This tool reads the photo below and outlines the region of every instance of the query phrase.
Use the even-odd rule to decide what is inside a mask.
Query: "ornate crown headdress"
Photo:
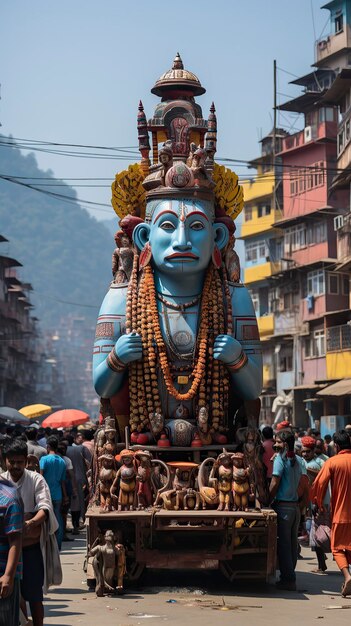
[[[112,205],[117,215],[122,218],[129,214],[144,219],[148,217],[147,204],[153,204],[155,200],[165,197],[182,199],[188,197],[210,201],[215,208],[213,219],[228,217],[235,219],[243,209],[243,190],[239,183],[237,175],[231,170],[214,162],[217,138],[217,123],[214,104],[212,103],[208,120],[203,120],[201,108],[195,101],[194,96],[206,93],[198,78],[192,73],[186,70],[178,53],[171,70],[162,75],[153,88],[152,93],[161,96],[162,100],[156,107],[153,118],[147,122],[142,103],[139,103],[138,120],[139,150],[142,156],[140,164],[131,165],[125,170],[117,174],[112,185]],[[150,163],[150,131],[152,136],[152,150],[153,164]],[[164,141],[161,150],[157,146]]]

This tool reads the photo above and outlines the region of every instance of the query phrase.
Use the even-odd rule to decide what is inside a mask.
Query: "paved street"
[[[317,563],[309,549],[303,549],[303,560],[298,560],[298,592],[277,592],[274,588],[255,584],[231,585],[217,573],[173,574],[167,571],[150,573],[139,586],[128,591],[125,596],[97,598],[93,592],[88,592],[82,567],[84,556],[84,534],[71,543],[65,543],[62,555],[64,578],[62,586],[51,590],[45,602],[45,626],[74,626],[81,623],[87,626],[135,626],[139,624],[159,624],[166,622],[177,625],[191,624],[195,626],[213,625],[219,618],[222,626],[236,624],[252,626],[256,620],[262,626],[282,623],[286,626],[304,624],[323,619],[324,623],[336,625],[349,623],[351,616],[351,599],[344,599],[340,597],[341,575],[329,556],[327,561],[329,572],[325,577],[309,573]]]

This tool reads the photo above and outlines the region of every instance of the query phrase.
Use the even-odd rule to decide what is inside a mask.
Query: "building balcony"
[[[339,32],[334,34],[329,34],[328,36],[324,36],[320,39],[316,41],[315,48],[315,53],[316,65],[320,64],[326,60],[329,57],[339,52],[348,47],[351,47],[351,30],[348,25],[344,25],[344,29]]]
[[[274,334],[274,318],[273,314],[271,314],[269,315],[262,316],[257,318],[258,326],[261,340],[262,339],[264,339]]]
[[[274,262],[268,261],[268,262],[251,266],[244,269],[244,283],[248,284],[261,281],[267,279],[273,274],[278,273],[281,269],[281,262]]]
[[[328,312],[347,310],[349,307],[349,295],[344,295],[324,294],[322,295],[313,296],[311,302],[305,297],[301,302],[301,311],[302,321],[307,321],[317,319],[321,317]]]
[[[351,213],[334,219],[340,219],[340,226],[337,231],[337,252],[338,262],[341,264],[349,267],[351,264]]]
[[[326,355],[327,377],[329,379],[346,378],[351,378],[351,326],[348,324],[341,325],[330,327],[326,329]]]
[[[320,243],[310,244],[297,250],[289,251],[289,246],[285,246],[284,256],[292,261],[295,266],[301,266],[313,264],[322,259],[336,259],[336,252],[335,237],[332,232],[330,238],[326,241]]]
[[[322,122],[315,126],[307,126],[301,131],[286,137],[282,141],[282,148],[281,153],[285,153],[290,151],[295,150],[319,140],[330,139],[336,140],[337,126],[336,122]]]
[[[290,309],[286,309],[282,311],[278,311],[274,313],[274,335],[293,335],[300,331],[301,326],[299,316],[299,306],[295,305]]]

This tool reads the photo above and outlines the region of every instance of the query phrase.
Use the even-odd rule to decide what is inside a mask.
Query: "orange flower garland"
[[[206,357],[208,338],[208,327],[209,295],[212,281],[213,271],[212,267],[209,268],[205,280],[202,299],[198,345],[198,359],[191,376],[193,381],[189,390],[185,393],[181,393],[173,386],[172,377],[168,361],[167,351],[160,327],[153,273],[151,267],[147,266],[145,269],[145,276],[152,323],[161,368],[164,378],[167,390],[174,398],[180,401],[192,400],[196,394],[205,371],[206,363]]]

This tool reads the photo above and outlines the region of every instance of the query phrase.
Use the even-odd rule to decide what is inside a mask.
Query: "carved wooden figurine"
[[[210,429],[208,421],[209,420],[208,411],[206,407],[201,407],[198,414],[197,421],[198,433],[200,437],[201,441],[204,445],[211,445],[212,441],[212,437],[210,433]]]
[[[120,454],[122,465],[117,473],[111,489],[111,495],[114,499],[116,496],[116,490],[119,483],[118,504],[118,511],[127,510],[134,510],[135,506],[136,480],[136,473],[134,463],[134,452],[130,450],[124,449]]]
[[[107,512],[113,510],[113,504],[110,491],[115,479],[116,475],[115,465],[115,461],[113,456],[109,454],[104,454],[99,457],[99,461],[100,467],[99,472],[98,491],[100,495],[100,501],[101,511]]]
[[[131,240],[123,230],[118,230],[114,237],[117,246],[114,251],[112,257],[112,272],[115,283],[124,283],[129,281],[132,271],[134,254]]]
[[[239,452],[232,454],[233,470],[233,492],[234,510],[248,511],[248,496],[250,488],[249,481],[250,470],[244,466],[244,454]]]
[[[91,549],[90,554],[93,558],[93,567],[96,580],[96,594],[99,598],[106,593],[114,593],[116,590],[115,581],[117,578],[117,590],[120,594],[123,590],[123,578],[126,568],[125,550],[123,544],[116,544],[113,531],[107,530],[104,536],[104,543],[96,546]]]
[[[256,428],[247,427],[245,435],[245,440],[243,445],[244,459],[245,465],[250,469],[250,491],[249,498],[256,507],[267,504],[269,499],[267,490],[266,475],[266,470],[261,457],[262,455],[262,446],[259,432]]]
[[[213,507],[218,505],[219,501],[218,489],[216,488],[217,480],[214,475],[214,466],[215,460],[211,457],[209,457],[204,460],[200,466],[198,476],[198,484],[201,501],[203,510],[207,508],[207,506]],[[210,473],[208,467],[212,465]]]
[[[176,470],[175,477],[173,483],[176,499],[174,510],[194,508],[197,511],[200,507],[200,495],[193,487],[193,469],[186,467],[178,467]]]
[[[140,451],[135,454],[135,458],[138,462],[138,466],[136,478],[137,482],[137,494],[138,510],[141,510],[151,506],[153,501],[153,494],[151,478],[152,467],[151,462],[151,454],[147,451]]]
[[[115,423],[115,417],[106,417],[104,427],[105,441],[103,445],[103,453],[107,454],[111,454],[115,456],[117,452],[117,444],[116,437],[117,433]]]
[[[229,511],[230,509],[230,501],[232,484],[233,474],[233,468],[231,456],[226,450],[222,450],[224,451],[218,457],[215,463],[217,469],[218,481],[219,500],[218,511],[224,511],[222,510]]]
[[[150,425],[151,432],[156,442],[160,437],[161,433],[163,432],[164,426],[164,419],[161,413],[156,412],[154,413],[150,413],[149,417]]]

